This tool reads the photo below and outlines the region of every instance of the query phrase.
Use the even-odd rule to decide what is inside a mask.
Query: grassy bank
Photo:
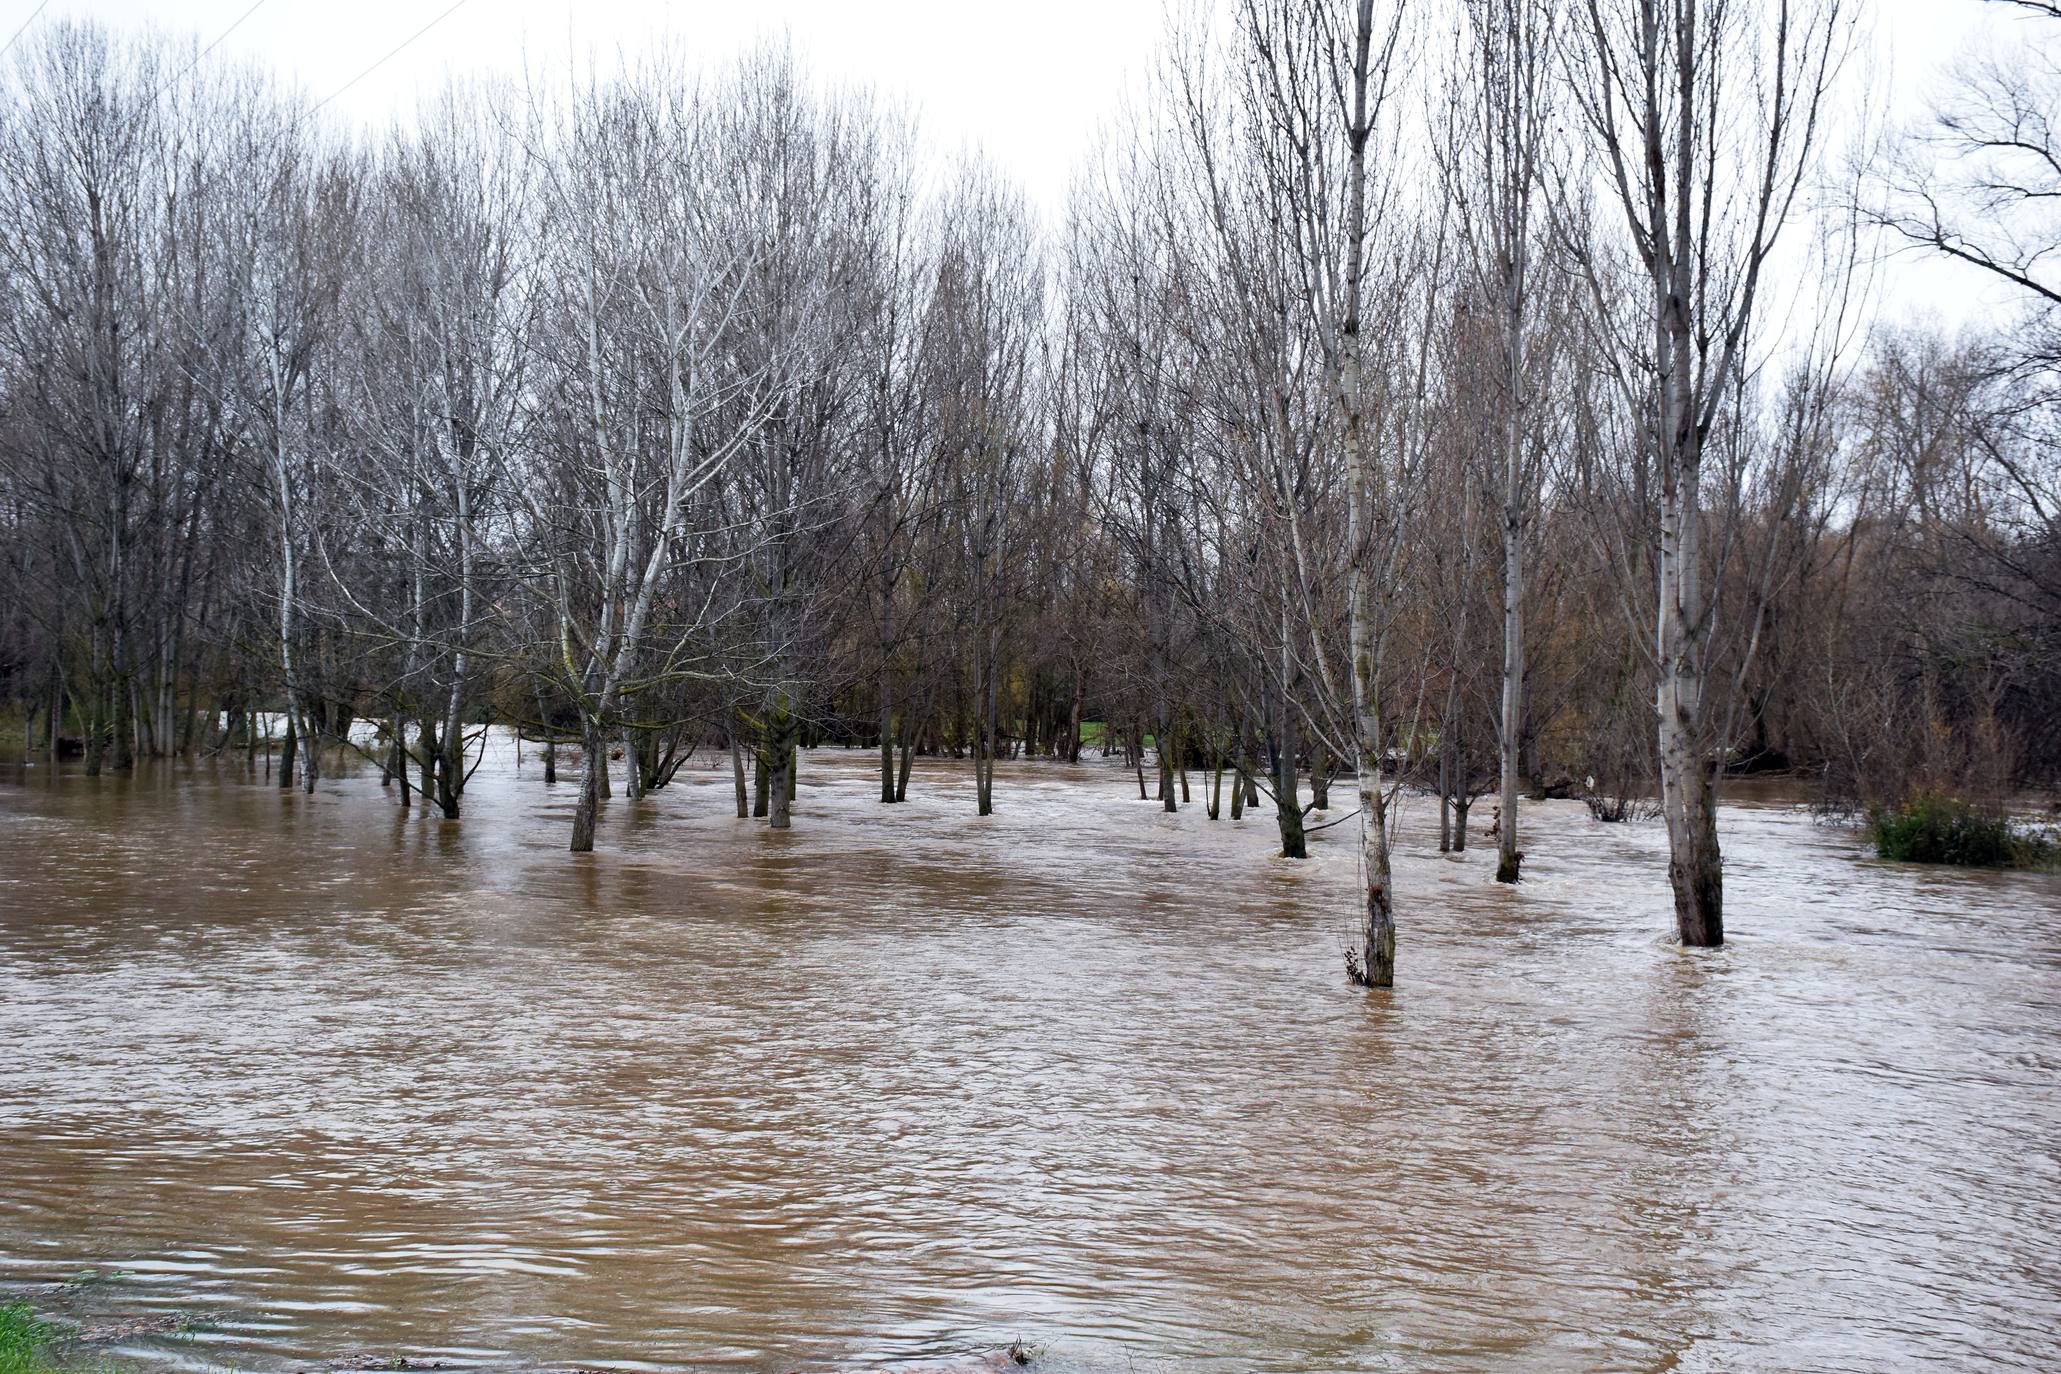
[[[52,1374],[72,1367],[61,1364],[53,1358],[52,1350],[70,1337],[71,1327],[39,1319],[25,1302],[0,1306],[0,1374]]]

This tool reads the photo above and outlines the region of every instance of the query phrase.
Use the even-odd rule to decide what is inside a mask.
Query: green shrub
[[[64,1334],[64,1329],[52,1323],[37,1319],[29,1306],[23,1302],[0,1306],[0,1374],[41,1374],[50,1368],[42,1353],[44,1347]]]
[[[2045,863],[2050,845],[2042,838],[2020,835],[2007,816],[1986,811],[1962,799],[1933,789],[1912,794],[1900,807],[1874,809],[1870,815],[1870,828],[1880,859],[1977,867],[2031,867]]]

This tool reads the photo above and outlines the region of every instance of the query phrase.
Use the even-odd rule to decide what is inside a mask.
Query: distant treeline
[[[1218,31],[1174,31],[1150,83],[1050,226],[993,165],[939,153],[897,104],[813,83],[776,47],[708,72],[635,65],[549,92],[456,84],[378,138],[352,138],[266,75],[167,40],[54,21],[22,36],[0,80],[0,686],[38,749],[76,740],[89,772],[255,747],[261,711],[284,714],[285,776],[311,788],[363,720],[396,791],[458,816],[484,721],[581,748],[573,849],[592,848],[600,798],[664,787],[690,744],[728,748],[772,825],[787,825],[798,742],[877,746],[883,803],[903,797],[914,752],[971,757],[985,815],[998,756],[1078,757],[1087,721],[1176,807],[1198,768],[1211,815],[1269,798],[1286,853],[1301,854],[1310,786],[1356,777],[1369,896],[1356,977],[1388,981],[1387,801],[1397,785],[1435,788],[1454,844],[1475,798],[1498,793],[1501,877],[1519,877],[1519,792],[1579,794],[1610,818],[1653,796],[1669,823],[1679,931],[1690,944],[1722,939],[1713,800],[1726,772],[1796,769],[1855,807],[1934,790],[1994,800],[2061,769],[2061,580],[2052,335],[2037,312],[1969,337],[1857,325],[1869,245],[1927,242],[2038,286],[2020,221],[1982,248],[1981,188],[2016,176],[2034,213],[2061,178],[1965,113],[1838,185],[1826,144],[1852,47],[1851,5],[1518,0],[1410,7],[1240,0]],[[1970,71],[1968,108],[2001,116],[1984,80],[2061,111],[2038,65]]]

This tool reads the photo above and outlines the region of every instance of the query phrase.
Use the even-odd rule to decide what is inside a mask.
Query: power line
[[[49,4],[51,0],[43,0],[11,37],[5,47],[0,47],[0,58],[4,58],[36,19]]]
[[[267,0],[255,0],[252,4],[173,78],[162,85],[153,93],[153,100],[193,72],[216,48],[239,28]]]
[[[345,93],[363,79],[413,43],[467,2],[467,0],[454,0],[454,2],[412,35],[315,105],[311,111],[318,110]]]

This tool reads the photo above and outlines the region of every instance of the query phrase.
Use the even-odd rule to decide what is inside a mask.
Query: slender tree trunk
[[[888,671],[884,666],[880,676],[879,732],[881,800],[883,804],[892,804],[898,801],[895,772],[895,739],[893,701],[890,691]]]
[[[405,731],[404,718],[397,712],[393,719],[392,762],[400,787],[399,806],[405,810],[411,807],[411,786],[409,774],[409,760],[405,747]]]
[[[1658,574],[1658,757],[1663,813],[1669,837],[1669,868],[1679,940],[1687,947],[1713,947],[1723,944],[1721,855],[1715,823],[1716,765],[1702,741],[1707,626],[1698,619],[1701,596],[1700,514],[1696,499],[1700,481],[1700,438],[1685,422],[1691,411],[1688,370],[1691,344],[1678,307],[1663,312],[1676,373],[1667,378],[1669,414],[1684,421],[1674,432],[1662,502]]]
[[[437,727],[425,713],[418,726],[419,770],[419,790],[427,806],[435,794],[435,760],[441,749],[441,742]]]
[[[1520,736],[1522,729],[1523,627],[1523,572],[1522,559],[1523,499],[1520,442],[1514,415],[1507,435],[1506,480],[1503,526],[1504,582],[1503,591],[1503,653],[1499,751],[1500,818],[1497,881],[1511,883],[1519,881],[1522,856],[1518,846]]]
[[[1376,476],[1365,403],[1361,330],[1361,304],[1366,221],[1365,158],[1372,125],[1368,105],[1372,32],[1372,0],[1358,0],[1354,55],[1347,191],[1345,309],[1337,383],[1350,476],[1349,544],[1349,627],[1352,704],[1357,736],[1357,775],[1360,809],[1365,911],[1356,975],[1370,987],[1392,987],[1395,937],[1389,852],[1382,773],[1383,739],[1380,716],[1380,627],[1376,623],[1378,587],[1374,535]]]
[[[742,748],[734,723],[727,732],[734,785],[736,814],[739,819],[747,819],[750,814],[749,797]]]
[[[994,769],[999,747],[999,665],[1001,642],[1000,618],[994,617],[990,625],[986,639],[981,687],[979,736],[976,758],[977,804],[979,816],[992,815],[994,807]]]
[[[1073,688],[1069,710],[1067,735],[1064,744],[1066,762],[1075,764],[1079,762],[1082,744],[1082,720],[1085,698],[1086,670],[1084,665],[1076,664],[1073,677]]]

